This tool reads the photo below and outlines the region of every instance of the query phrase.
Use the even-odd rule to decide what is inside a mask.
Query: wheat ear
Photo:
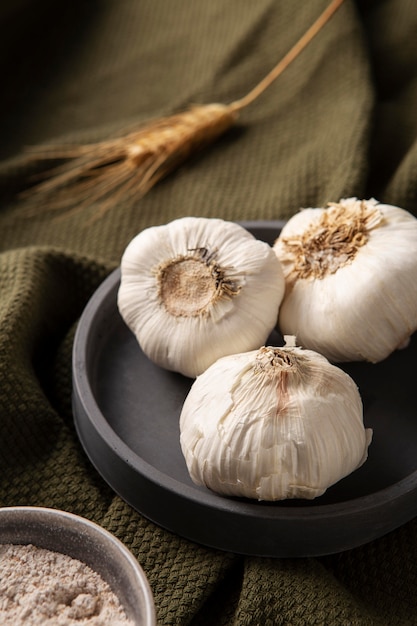
[[[30,150],[27,159],[39,161],[52,160],[65,162],[45,172],[45,179],[26,190],[21,196],[36,200],[34,209],[39,211],[40,201],[43,209],[78,210],[95,205],[95,219],[103,215],[111,208],[120,203],[127,205],[134,202],[144,195],[160,180],[186,160],[190,155],[213,142],[234,124],[241,111],[259,97],[294,60],[330,19],[344,0],[333,0],[304,34],[271,71],[245,96],[229,104],[213,104],[194,106],[181,113],[152,121],[136,130],[117,138],[79,146],[41,146]]]

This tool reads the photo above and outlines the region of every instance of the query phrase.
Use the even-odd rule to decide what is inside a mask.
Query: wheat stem
[[[231,103],[230,106],[234,111],[238,111],[246,107],[261,95],[272,83],[295,59],[317,34],[330,19],[345,0],[333,0],[311,26],[279,62],[254,88],[243,97]]]
[[[97,206],[96,216],[101,216],[118,202],[126,205],[143,196],[160,180],[188,158],[192,153],[213,142],[233,125],[242,109],[246,107],[262,94],[271,84],[294,60],[329,20],[344,0],[332,0],[312,25],[279,62],[256,86],[243,97],[227,105],[215,104],[196,106],[187,111],[154,121],[124,136],[83,146],[51,146],[36,150],[28,159],[49,160],[66,159],[65,163],[50,170],[46,178],[21,194],[21,198],[34,196],[37,209],[40,203],[35,199],[37,194],[43,197],[42,206],[49,209],[58,208]]]

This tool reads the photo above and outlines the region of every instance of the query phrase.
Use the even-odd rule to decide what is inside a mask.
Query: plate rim
[[[87,364],[86,358],[90,331],[96,312],[96,303],[111,295],[118,287],[121,273],[119,265],[109,273],[92,295],[82,313],[74,337],[72,361],[73,373],[73,393],[81,403],[98,435],[109,445],[108,434],[113,442],[112,451],[122,461],[128,462],[132,469],[142,474],[146,469],[146,479],[169,490],[171,486],[174,493],[180,492],[181,498],[200,506],[199,491],[158,469],[134,452],[121,438],[108,422],[98,404],[88,379]],[[258,502],[227,497],[207,491],[204,496],[211,501],[206,505],[226,513],[230,512],[250,518],[288,522],[308,519],[315,522],[325,519],[329,521],[347,517],[353,517],[360,511],[361,515],[375,511],[386,506],[388,500],[392,505],[417,490],[417,469],[411,474],[388,486],[371,493],[335,503],[322,503],[318,502],[307,506],[292,506],[287,500],[285,506],[279,507],[279,502]],[[246,228],[268,228],[281,229],[285,222],[281,220],[238,222]],[[90,453],[86,446],[77,423],[79,418],[74,410],[74,419],[77,433],[87,455],[91,459]],[[417,502],[415,512],[383,533],[393,530],[414,517],[417,513]],[[97,471],[103,476],[103,472],[93,463]],[[320,554],[329,554],[329,552],[320,552]],[[380,534],[372,538],[379,538]]]

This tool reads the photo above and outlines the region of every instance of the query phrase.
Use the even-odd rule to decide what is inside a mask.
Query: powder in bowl
[[[115,626],[133,626],[133,622],[128,619],[117,597],[100,575],[82,562],[69,556],[32,545],[2,544],[0,548],[0,623],[4,626],[73,626],[77,625],[90,626],[104,626],[108,624]]]

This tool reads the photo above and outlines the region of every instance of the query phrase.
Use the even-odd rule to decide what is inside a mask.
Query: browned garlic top
[[[382,215],[377,206],[361,201],[347,206],[342,203],[330,203],[328,209],[322,211],[318,219],[310,224],[303,233],[282,238],[283,254],[286,261],[292,262],[293,267],[290,273],[291,279],[322,278],[328,274],[334,273],[341,267],[352,261],[355,257],[359,249],[367,243],[370,230],[382,221]]]

